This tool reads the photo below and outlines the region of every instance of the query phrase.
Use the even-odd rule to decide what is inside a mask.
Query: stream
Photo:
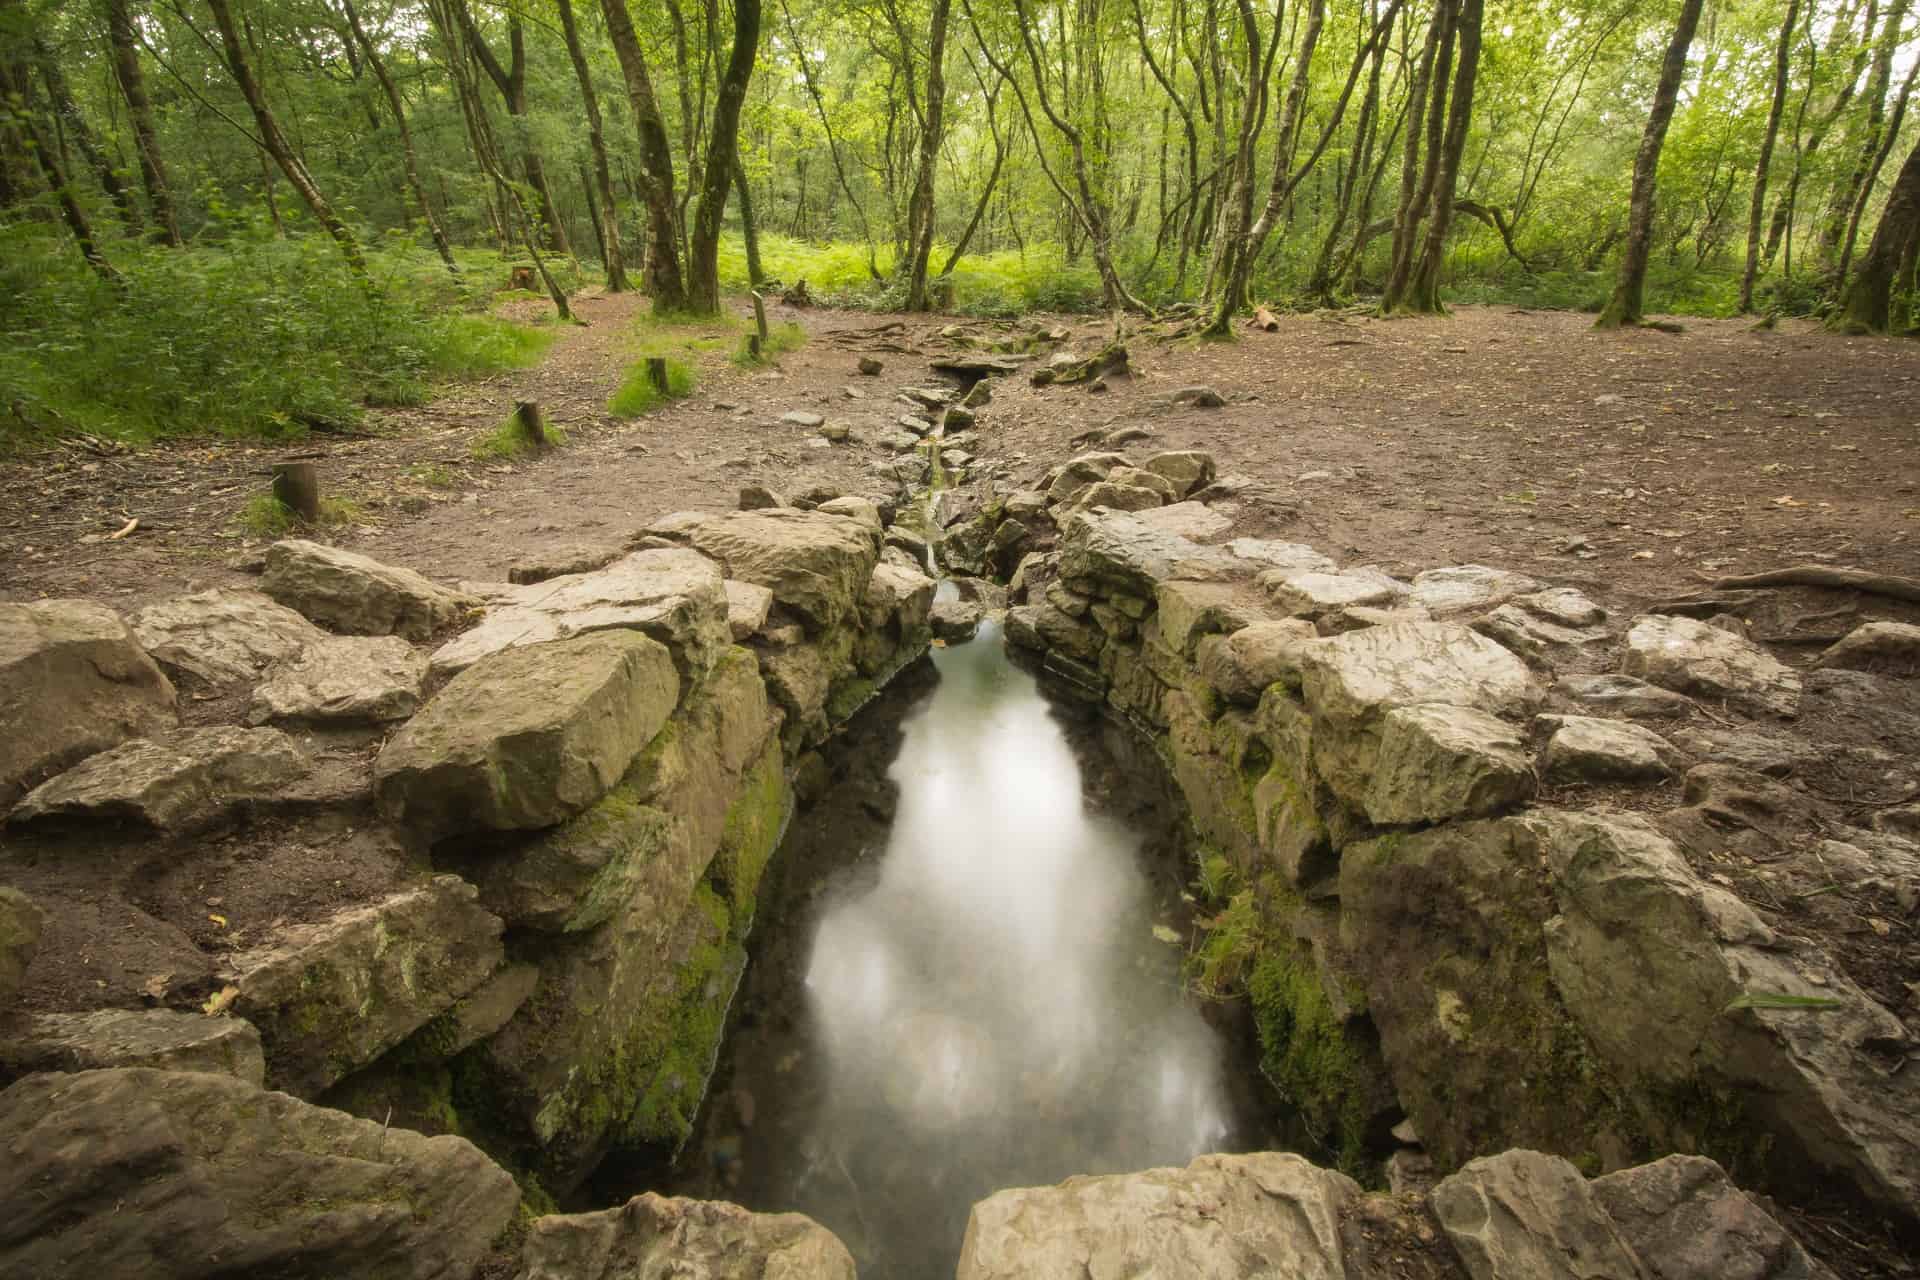
[[[600,1176],[607,1192],[650,1190],[736,1201],[759,1211],[804,1211],[838,1234],[868,1277],[951,1277],[972,1203],[999,1188],[1053,1183],[1067,1176],[1183,1164],[1198,1154],[1271,1145],[1262,1117],[1272,1110],[1236,1011],[1196,1006],[1184,992],[1180,969],[1191,927],[1181,816],[1150,749],[1103,719],[1049,703],[1032,676],[1009,663],[993,623],[971,642],[933,651],[832,744],[828,790],[795,821],[764,886],[749,970],[696,1132],[670,1170],[612,1166]]]

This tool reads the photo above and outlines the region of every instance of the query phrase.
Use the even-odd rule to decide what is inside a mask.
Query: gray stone
[[[1390,606],[1406,596],[1405,588],[1382,575],[1354,573],[1328,574],[1315,572],[1293,573],[1283,569],[1262,574],[1260,580],[1278,608],[1291,616],[1315,618],[1356,606]]]
[[[1797,715],[1802,686],[1801,677],[1750,641],[1692,618],[1647,614],[1636,621],[1628,633],[1622,667],[1625,673],[1682,693],[1722,700],[1751,711],[1789,717]]]
[[[1567,628],[1588,628],[1597,626],[1606,619],[1606,611],[1581,592],[1572,588],[1551,588],[1530,594],[1515,597],[1512,602],[1537,617]]]
[[[1009,607],[1005,619],[1005,636],[1010,646],[1033,652],[1043,652],[1048,644],[1039,631],[1038,620],[1042,606],[1030,605]]]
[[[1817,665],[1821,667],[1876,671],[1889,670],[1907,674],[1920,667],[1920,625],[1876,620],[1859,626],[1820,655]]]
[[[962,600],[935,600],[930,609],[929,619],[934,637],[946,643],[957,643],[972,639],[976,633],[982,616],[981,606],[974,602]]]
[[[1302,686],[1304,653],[1322,641],[1311,624],[1299,619],[1255,622],[1228,635],[1205,636],[1196,645],[1196,661],[1202,678],[1229,700],[1248,705],[1258,703],[1263,692],[1276,681],[1296,693]]]
[[[1673,741],[1687,751],[1707,761],[1729,765],[1772,777],[1787,777],[1803,765],[1820,757],[1820,749],[1802,739],[1750,729],[1738,729],[1704,726],[1680,729],[1673,734]]]
[[[1335,574],[1339,570],[1331,559],[1307,545],[1266,539],[1238,538],[1225,544],[1226,551],[1238,560],[1245,562],[1250,572],[1277,570],[1283,573],[1314,573]]]
[[[1079,455],[1050,471],[1040,487],[1051,505],[1060,506],[1072,505],[1093,485],[1104,480],[1114,468],[1132,465],[1124,454],[1112,452],[1093,452]]]
[[[501,921],[479,905],[476,887],[455,876],[439,875],[426,884],[363,907],[352,908],[318,924],[282,928],[273,943],[231,957],[238,993],[232,1008],[257,1026],[265,1049],[268,1082],[277,1089],[311,1097],[386,1052],[483,983],[502,964]]]
[[[529,829],[552,825],[586,809],[608,791],[671,715],[682,687],[666,648],[642,634],[620,630],[507,649],[461,672],[389,741],[374,764],[376,796],[384,814],[429,841],[466,831]]]
[[[820,504],[815,510],[824,514],[837,515],[856,520],[877,530],[883,529],[884,525],[878,505],[869,499],[848,494]]]
[[[530,585],[554,578],[592,572],[605,567],[625,555],[625,548],[610,544],[569,543],[529,553],[516,560],[508,571],[508,583],[515,585]]]
[[[1141,512],[1139,518],[1151,527],[1199,542],[1219,537],[1232,529],[1232,522],[1228,517],[1196,501],[1180,501],[1158,509]]]
[[[1170,399],[1173,404],[1204,408],[1223,408],[1226,402],[1223,396],[1212,388],[1204,385],[1194,385],[1180,388],[1172,393]]]
[[[270,666],[299,656],[307,646],[328,635],[300,614],[258,592],[216,589],[171,599],[144,608],[131,622],[135,637],[156,661],[215,685],[255,679]]]
[[[662,1197],[648,1192],[618,1207],[593,1213],[542,1216],[529,1223],[519,1280],[628,1280],[640,1277],[674,1277],[678,1280],[855,1280],[854,1260],[839,1239],[808,1217],[797,1213],[758,1214],[730,1203]]]
[[[54,819],[102,821],[128,819],[165,831],[193,831],[212,826],[251,806],[276,801],[290,785],[312,773],[312,762],[291,738],[276,729],[221,727],[171,730],[148,738],[136,739],[89,759],[31,792],[8,819],[15,824]]]
[[[1200,639],[1209,634],[1235,632],[1253,623],[1267,620],[1266,603],[1258,592],[1242,584],[1172,580],[1161,584],[1156,596],[1159,613],[1161,641],[1169,651],[1183,658],[1191,658]]]
[[[1212,454],[1201,450],[1179,450],[1162,452],[1149,457],[1142,465],[1144,469],[1161,475],[1174,484],[1177,497],[1184,498],[1212,482],[1216,473],[1216,463]]]
[[[37,1071],[74,1072],[125,1067],[227,1074],[258,1087],[264,1083],[264,1063],[260,1035],[250,1022],[233,1016],[213,1017],[167,1009],[132,1010],[104,1009],[81,1013],[44,1013],[30,1016],[0,1043],[0,1071],[11,1079]]]
[[[1472,1161],[1437,1185],[1429,1198],[1442,1227],[1474,1280],[1648,1280],[1648,1273],[1578,1171],[1564,1159],[1534,1151],[1516,1150]]]
[[[1183,496],[1173,482],[1154,472],[1130,466],[1118,466],[1108,473],[1104,483],[1125,487],[1149,489],[1159,495],[1161,503],[1176,503]],[[1089,500],[1084,500],[1089,505],[1095,505]]]
[[[1307,1280],[1345,1280],[1349,1275],[1341,1230],[1342,1216],[1362,1193],[1345,1175],[1316,1167],[1298,1155],[1263,1152],[1244,1155],[1204,1155],[1183,1169],[1163,1168],[1137,1173],[1071,1178],[1057,1186],[1003,1190],[973,1206],[956,1274],[958,1280],[1083,1280],[1087,1277],[1160,1276],[1213,1280],[1257,1276]]]
[[[1107,593],[1119,592],[1152,600],[1159,582],[1176,577],[1197,580],[1226,580],[1250,576],[1253,566],[1222,549],[1203,546],[1177,534],[1156,528],[1140,516],[1118,511],[1094,512],[1081,511],[1064,518],[1059,553],[1059,576],[1069,579],[1085,579]]]
[[[1603,613],[1579,592],[1567,590],[1516,597],[1470,625],[1540,667],[1575,662],[1610,638],[1607,629],[1594,623],[1568,622],[1569,617],[1604,617]]]
[[[635,551],[601,570],[508,589],[493,602],[480,624],[442,645],[431,657],[431,669],[436,676],[459,673],[486,656],[515,648],[609,630],[637,631],[667,646],[682,674],[697,676],[730,641],[730,604],[719,567],[701,554],[678,546]]]
[[[1687,716],[1693,708],[1691,701],[1683,696],[1631,676],[1616,674],[1566,676],[1553,687],[1555,693],[1587,706],[1636,719],[1668,719]]]
[[[46,913],[24,893],[9,886],[0,886],[0,1013],[4,1013],[16,998],[44,928]]]
[[[1660,1160],[1596,1178],[1589,1186],[1627,1244],[1638,1254],[1652,1280],[1825,1280],[1831,1273],[1808,1257],[1797,1241],[1764,1209],[1734,1185],[1719,1164],[1700,1156],[1672,1155]]]
[[[426,641],[435,631],[453,624],[478,603],[472,597],[445,588],[411,570],[385,565],[368,557],[305,540],[281,540],[268,549],[261,591],[319,624],[345,633],[368,635],[397,634],[414,641]]]
[[[1532,762],[1517,731],[1500,719],[1468,707],[1427,704],[1390,709],[1382,720],[1376,762],[1362,804],[1369,821],[1380,824],[1428,823],[1491,815],[1526,801],[1535,790]]]
[[[1141,486],[1121,484],[1111,481],[1101,481],[1085,489],[1074,503],[1068,505],[1070,511],[1087,511],[1102,509],[1125,512],[1137,512],[1151,510],[1164,504],[1167,496],[1163,490]]]
[[[128,739],[162,731],[176,723],[175,689],[137,642],[129,629],[110,608],[84,600],[50,600],[26,604],[0,603],[0,725],[0,810],[52,773]]]
[[[1542,584],[1524,575],[1478,565],[1463,565],[1423,572],[1412,579],[1411,600],[1437,616],[1493,607],[1522,594],[1540,591]]]
[[[723,584],[728,606],[728,626],[733,641],[743,641],[758,632],[766,624],[774,599],[772,591],[765,587],[735,579],[726,579]]]
[[[723,564],[727,576],[769,588],[778,603],[797,612],[815,629],[836,626],[853,618],[880,553],[880,530],[862,521],[828,513],[777,510],[739,513],[706,518],[686,529],[687,540],[698,550]]]
[[[421,1043],[423,1035],[416,1035],[409,1045],[418,1045],[423,1054],[430,1052],[442,1058],[450,1058],[495,1033],[505,1026],[532,995],[539,985],[541,971],[534,963],[505,964],[423,1028],[428,1043]]]
[[[764,485],[755,484],[744,486],[739,490],[737,508],[742,511],[790,507],[792,503],[783,495]]]
[[[253,692],[247,722],[258,726],[272,720],[324,722],[382,722],[406,719],[420,708],[429,661],[404,640],[393,636],[373,637],[325,637],[308,646],[301,654],[275,668]]]
[[[1685,760],[1670,742],[1642,726],[1606,719],[1582,716],[1543,716],[1540,721],[1552,732],[1541,761],[1547,777],[1557,781],[1598,782],[1660,782],[1672,777]]]
[[[876,376],[882,372],[884,368],[883,362],[876,358],[868,356],[860,356],[857,362],[857,372],[862,376]]]
[[[780,419],[781,424],[797,426],[805,428],[815,428],[820,426],[826,421],[823,415],[809,411],[794,410],[784,413]]]
[[[146,1280],[212,1280],[216,1277],[381,1277],[385,1280],[467,1280],[516,1213],[520,1195],[512,1178],[464,1139],[391,1129],[218,1074],[125,1069],[30,1076],[0,1094],[0,1148],[11,1153],[0,1173],[0,1272],[10,1276],[142,1277]]]

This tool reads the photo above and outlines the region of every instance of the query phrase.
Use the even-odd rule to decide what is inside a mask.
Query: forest
[[[1589,310],[1602,326],[1642,324],[1649,315],[1816,315],[1841,332],[1901,332],[1914,326],[1920,159],[1909,117],[1920,52],[1913,0],[1338,0],[365,0],[0,0],[0,439],[80,429],[136,438],[210,430],[297,434],[368,404],[417,402],[436,378],[530,362],[552,333],[490,318],[486,303],[509,285],[548,297],[561,324],[577,289],[640,290],[660,313],[710,314],[749,286],[801,287],[819,304],[993,316],[1084,310],[1181,318],[1192,337],[1227,336],[1248,310],[1364,305],[1391,316],[1476,301]]]

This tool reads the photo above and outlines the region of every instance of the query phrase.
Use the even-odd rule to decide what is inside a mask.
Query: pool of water
[[[997,1189],[1184,1162],[1201,1153],[1273,1145],[1263,1116],[1270,1108],[1237,1022],[1185,995],[1180,968],[1191,929],[1179,815],[1151,754],[1115,727],[1056,706],[1007,657],[991,625],[973,642],[938,650],[829,751],[833,780],[822,798],[796,820],[771,872],[733,1025],[696,1132],[671,1170],[614,1167],[601,1180],[607,1193],[649,1188],[809,1214],[842,1237],[868,1277],[951,1276],[971,1204]]]

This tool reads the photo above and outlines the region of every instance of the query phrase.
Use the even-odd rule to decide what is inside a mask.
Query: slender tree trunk
[[[1813,20],[1816,6],[1809,0],[1806,33],[1810,51],[1806,91],[1799,106],[1795,128],[1795,157],[1786,189],[1776,201],[1762,258],[1763,269],[1770,268],[1789,230],[1798,206],[1798,193],[1810,163],[1835,125],[1845,113],[1855,96],[1860,74],[1867,67],[1876,12],[1871,2],[1866,9],[1866,31],[1855,59],[1834,101],[1801,146],[1799,130],[1815,89]],[[1828,40],[1828,55],[1835,55],[1850,37],[1851,14],[1847,14],[1835,23]],[[1791,274],[1791,246],[1789,242],[1787,272]]]
[[[1618,279],[1611,298],[1595,323],[1599,329],[1638,325],[1643,318],[1644,290],[1655,207],[1658,164],[1665,137],[1676,105],[1690,47],[1702,9],[1702,0],[1682,0],[1679,18],[1665,54],[1656,91],[1634,167],[1627,238]]]
[[[1412,281],[1406,309],[1425,314],[1439,314],[1445,312],[1439,294],[1439,276],[1450,219],[1456,207],[1455,194],[1476,89],[1483,20],[1483,0],[1464,0],[1457,24],[1458,63],[1453,76],[1453,89],[1438,177],[1435,184],[1426,239]],[[1502,235],[1511,253],[1512,240]]]
[[[115,78],[128,105],[143,182],[154,221],[154,240],[180,248],[184,243],[171,197],[140,61],[129,0],[106,0],[110,44]]]
[[[601,213],[598,221],[608,292],[623,292],[629,288],[620,238],[618,212],[605,142],[603,122],[597,95],[579,37],[571,0],[556,0],[565,42],[581,91],[588,124],[588,135]]]
[[[737,150],[733,164],[733,181],[740,205],[743,239],[747,261],[749,281],[753,288],[758,289],[766,279],[761,253],[758,226],[749,179]]]
[[[1910,244],[1920,232],[1920,145],[1916,145],[1908,156],[1894,184],[1874,237],[1842,299],[1841,304],[1829,321],[1829,327],[1846,332],[1878,333],[1887,331],[1890,321],[1892,288]]]
[[[1784,110],[1789,83],[1790,58],[1793,34],[1799,11],[1799,0],[1790,0],[1775,47],[1773,87],[1768,118],[1756,167],[1749,213],[1746,255],[1739,300],[1739,312],[1745,314],[1752,312],[1754,287],[1758,271],[1761,243],[1761,235],[1770,164]]]
[[[761,0],[734,0],[733,44],[726,67],[719,81],[690,239],[688,294],[690,306],[696,314],[716,314],[721,306],[717,258],[727,194],[733,182],[738,146],[738,124],[756,59],[761,16]]]
[[[1909,71],[1895,105],[1881,134],[1881,140],[1855,195],[1839,257],[1838,277],[1843,286],[1856,247],[1860,224],[1881,171],[1898,138],[1920,69],[1920,63],[1916,63]]]
[[[0,60],[0,102],[14,106],[14,119],[48,186],[55,195],[64,221],[86,263],[101,279],[116,285],[122,282],[119,274],[103,254],[89,221],[60,165],[57,149],[28,101],[28,74],[25,64]],[[10,1],[0,5],[0,18],[17,22],[21,16],[15,2]]]
[[[983,223],[1002,173],[1007,152],[1007,144],[997,124],[996,114],[999,86],[989,92],[975,67],[976,78],[980,83],[986,106],[987,125],[994,144],[994,161],[966,226],[950,253],[939,276],[943,281],[950,277]]]
[[[457,278],[460,273],[444,228],[436,215],[419,175],[415,148],[401,95],[377,49],[368,37],[351,0],[340,0],[353,40],[358,43],[381,88],[395,119],[397,135],[400,142],[404,175],[437,252],[450,273]]]
[[[221,34],[228,65],[254,118],[264,146],[317,219],[337,243],[355,274],[370,284],[368,269],[355,236],[333,209],[291,147],[265,99],[242,44],[229,0],[206,0]]]
[[[129,235],[139,235],[143,228],[144,219],[136,199],[101,149],[44,37],[37,30],[33,36],[33,50],[53,111],[64,124],[78,151],[116,207],[119,218]]]
[[[1866,98],[1866,121],[1854,163],[1836,183],[1831,191],[1820,236],[1819,249],[1836,291],[1844,284],[1844,265],[1840,261],[1840,250],[1848,217],[1856,196],[1868,182],[1868,171],[1880,150],[1894,55],[1910,0],[1894,0],[1886,12],[1874,50]]]
[[[924,107],[915,177],[908,212],[908,286],[906,310],[923,311],[930,309],[927,285],[928,265],[936,229],[935,180],[940,146],[943,138],[945,41],[951,0],[932,0],[927,66],[924,87]]]
[[[781,0],[782,13],[785,20],[789,48],[793,50],[800,67],[802,83],[820,121],[827,140],[827,148],[840,188],[854,208],[866,249],[869,274],[876,282],[884,278],[877,264],[875,243],[865,206],[852,189],[841,155],[840,144],[837,140],[812,68],[811,57],[785,0]],[[806,188],[803,180],[797,182],[798,193],[793,225],[795,235],[801,234],[804,224],[802,217],[806,203]],[[802,165],[802,159],[796,156],[796,169]]]
[[[451,7],[478,62],[501,94],[519,137],[522,168],[527,183],[537,195],[549,245],[554,253],[571,254],[570,242],[550,192],[543,161],[528,132],[525,41],[519,13],[508,8],[509,64],[503,67],[475,24],[466,0],[452,0]]]
[[[1383,290],[1382,311],[1388,311],[1398,305],[1410,275],[1419,220],[1424,211],[1425,198],[1421,183],[1421,140],[1428,115],[1440,112],[1441,83],[1447,71],[1441,51],[1451,18],[1449,0],[1437,0],[1409,90],[1405,122],[1406,135],[1388,270]]]
[[[600,0],[610,39],[620,62],[636,124],[642,165],[641,180],[648,217],[648,242],[646,258],[647,287],[656,309],[672,312],[688,308],[687,286],[678,252],[680,238],[676,222],[675,180],[671,146],[642,50],[624,0]]]
[[[1331,302],[1333,295],[1333,268],[1337,249],[1353,211],[1354,201],[1367,179],[1373,146],[1378,129],[1380,95],[1387,41],[1381,40],[1375,44],[1368,71],[1368,84],[1355,125],[1353,157],[1336,187],[1330,224],[1309,277],[1306,293],[1323,302]]]

